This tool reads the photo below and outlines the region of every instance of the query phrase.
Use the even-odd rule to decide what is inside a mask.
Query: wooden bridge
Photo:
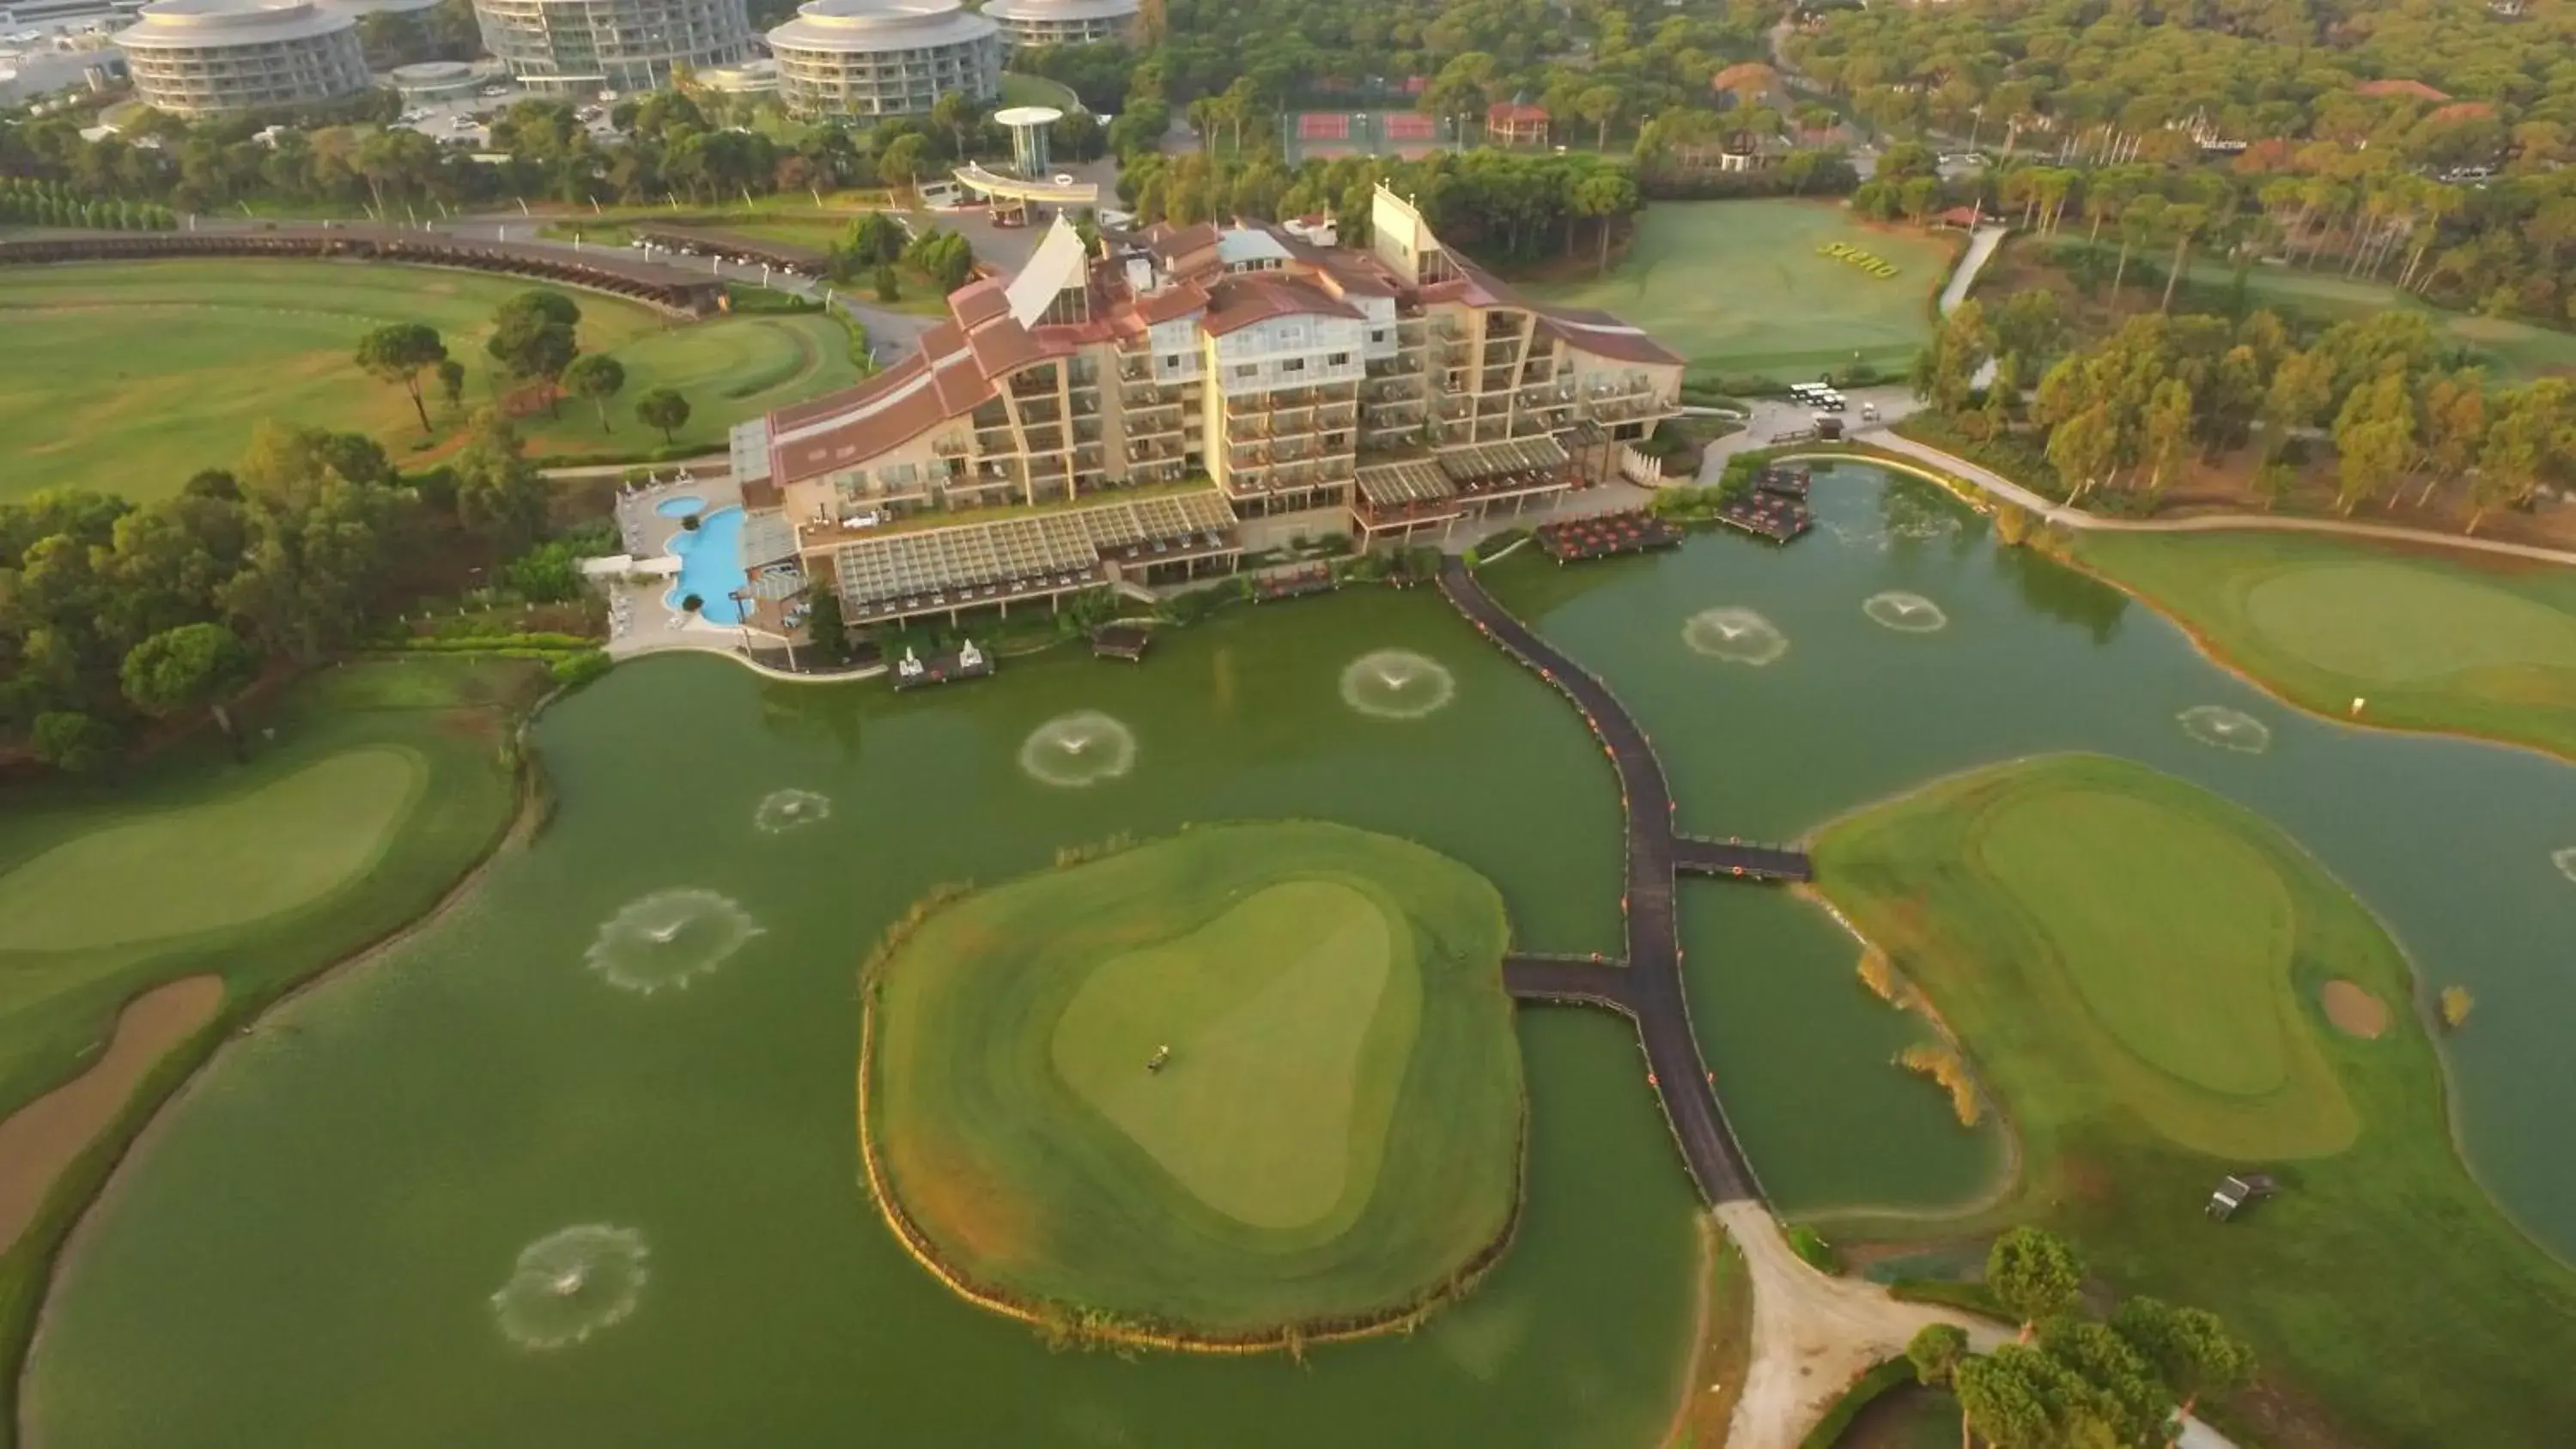
[[[1672,824],[1677,809],[1658,758],[1644,732],[1604,685],[1499,605],[1459,558],[1444,559],[1439,583],[1445,596],[1490,640],[1567,695],[1603,744],[1620,779],[1625,806],[1626,961],[1564,956],[1517,955],[1505,960],[1505,986],[1522,1000],[1599,1006],[1618,1011],[1635,1022],[1653,1085],[1687,1167],[1704,1199],[1713,1204],[1762,1198],[1698,1048],[1683,982],[1675,900],[1677,871],[1758,881],[1809,879],[1813,871],[1805,854],[1788,848],[1678,835]]]

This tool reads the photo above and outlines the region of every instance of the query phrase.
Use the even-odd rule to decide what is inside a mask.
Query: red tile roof
[[[1557,336],[1572,348],[1596,356],[1629,363],[1683,366],[1687,361],[1644,331],[1607,312],[1588,309],[1559,308],[1538,310],[1540,328]]]
[[[1200,324],[1209,335],[1220,336],[1275,317],[1302,313],[1357,318],[1363,315],[1359,310],[1304,282],[1273,277],[1233,277],[1216,283],[1208,289],[1212,306]]]
[[[2355,87],[2356,94],[2373,97],[2407,97],[2429,101],[2446,101],[2451,98],[2445,93],[2419,80],[2409,79],[2381,79],[2364,82]]]

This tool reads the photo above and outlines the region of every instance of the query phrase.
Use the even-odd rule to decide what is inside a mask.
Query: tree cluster
[[[1773,0],[1576,0],[1564,5],[1542,0],[1166,0],[1161,18],[1148,20],[1155,43],[1132,76],[1129,94],[1180,106],[1202,131],[1259,131],[1286,109],[1419,108],[1443,117],[1481,116],[1489,104],[1519,98],[1545,106],[1564,131],[1558,140],[1597,139],[1675,107],[1715,107],[1709,79],[1727,61],[1760,54],[1762,32],[1781,12]],[[1418,93],[1405,86],[1415,76],[1426,82]]]
[[[2107,221],[2125,249],[2197,236],[2202,242],[2386,280],[2446,303],[2564,323],[2576,314],[2576,134],[2576,16],[2560,5],[2501,17],[2480,0],[2410,0],[2394,6],[2237,0],[2214,4],[2101,7],[2081,0],[1971,0],[1959,5],[1836,11],[1788,43],[1790,58],[1861,117],[1891,134],[2002,146],[2004,170],[1936,187],[1950,201],[1985,200],[2049,231],[2078,218],[2097,236]]]
[[[1120,195],[1143,221],[1166,220],[1181,224],[1238,217],[1273,219],[1318,214],[1334,217],[1344,245],[1366,244],[1371,195],[1381,181],[1411,198],[1445,240],[1464,249],[1523,261],[1576,249],[1579,240],[1594,240],[1605,253],[1611,232],[1643,205],[1634,172],[1624,165],[1586,154],[1546,155],[1482,149],[1463,153],[1438,152],[1417,161],[1362,157],[1310,160],[1293,169],[1264,154],[1232,169],[1206,153],[1148,159],[1121,172]]]
[[[63,182],[0,175],[0,221],[43,227],[79,227],[117,231],[173,230],[178,218],[167,207],[115,199],[85,199]]]
[[[2471,531],[2493,509],[2525,507],[2542,486],[2576,484],[2576,381],[2551,377],[2504,389],[2444,352],[2424,314],[2397,310],[2341,323],[2303,341],[2270,312],[2256,311],[2240,321],[2202,314],[2135,316],[2113,335],[2059,358],[2040,379],[2028,416],[2056,482],[2071,502],[2099,493],[2145,510],[2192,464],[2251,448],[2256,486],[2271,498],[2288,491],[2293,450],[2324,441],[2334,449],[2337,504],[2346,513],[2417,487],[2419,504],[2446,490],[2465,490]],[[2047,349],[2033,338],[2034,317],[2044,306],[2017,298],[1993,319],[1974,301],[1952,314],[1916,366],[1916,389],[1974,437],[1999,437],[2015,428],[2021,379]],[[1974,377],[1991,360],[1997,371],[1984,387]]]
[[[928,276],[943,294],[957,290],[973,277],[977,262],[971,245],[963,235],[933,227],[924,231],[902,248],[902,260]]]
[[[2171,1442],[2175,1414],[2188,1413],[2202,1395],[2237,1388],[2252,1379],[2253,1355],[2214,1314],[2141,1296],[2122,1303],[2104,1320],[2080,1312],[2081,1264],[2068,1246],[2043,1230],[2023,1226],[2004,1233],[1990,1249],[1986,1286],[2023,1324],[2020,1341],[1973,1356],[1964,1330],[1945,1323],[1920,1330],[1907,1349],[1921,1383],[1949,1385],[1962,1411],[1962,1444],[1981,1438],[1998,1449],[2160,1449]]]

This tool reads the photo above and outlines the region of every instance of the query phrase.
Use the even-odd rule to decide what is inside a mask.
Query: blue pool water
[[[718,624],[732,625],[741,623],[740,606],[729,596],[748,582],[739,547],[744,515],[741,507],[728,507],[703,517],[699,529],[682,531],[673,537],[668,547],[681,561],[681,571],[665,602],[675,611],[692,592],[702,597],[701,616]]]
[[[655,512],[664,517],[675,518],[705,512],[705,499],[699,495],[683,494],[662,499],[655,506]]]

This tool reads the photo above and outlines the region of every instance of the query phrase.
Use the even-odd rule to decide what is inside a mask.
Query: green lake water
[[[1524,1012],[1533,1106],[1528,1215],[1510,1256],[1473,1298],[1414,1337],[1317,1350],[1307,1362],[1049,1354],[1026,1329],[955,1301],[897,1249],[856,1184],[854,968],[885,924],[935,882],[1007,879],[1073,843],[1221,818],[1319,816],[1413,837],[1490,875],[1531,949],[1611,950],[1617,938],[1617,788],[1572,710],[1481,642],[1433,593],[1368,591],[1247,611],[1166,639],[1141,668],[1060,656],[1011,664],[995,682],[896,698],[881,686],[782,686],[703,657],[628,665],[545,715],[536,733],[559,806],[535,847],[500,861],[472,902],[409,947],[304,997],[229,1051],[145,1145],[84,1234],[27,1377],[27,1422],[43,1447],[687,1444],[1640,1446],[1655,1441],[1681,1388],[1694,1263],[1691,1196],[1623,1022],[1578,1010]],[[2548,852],[2576,841],[2576,773],[2531,755],[2460,742],[2366,734],[2295,715],[2208,665],[2160,618],[2055,567],[1993,549],[1973,517],[1917,487],[1850,472],[1819,490],[1826,531],[1786,552],[1712,535],[1671,556],[1579,569],[1507,562],[1497,590],[1610,681],[1658,740],[1690,831],[1780,838],[1943,771],[2044,750],[2122,753],[2221,790],[2297,834],[2384,916],[2431,980],[2477,991],[2478,1025],[2451,1048],[2463,1135],[2482,1177],[2540,1237],[2576,1251],[2576,1066],[2557,1042],[2576,1010],[2576,895]],[[1888,1065],[1908,1026],[1853,980],[1856,945],[1820,912],[1780,891],[1688,884],[1682,921],[1697,1027],[1758,1173],[1784,1207],[1955,1202],[1990,1182],[1998,1146],[1953,1125],[1938,1091]],[[536,1353],[504,1339],[489,1301],[525,1244],[586,1222],[640,1233],[650,1270],[631,1317],[574,1346]],[[584,963],[600,925],[632,902],[679,887],[731,900],[758,931],[687,989],[626,992]],[[1040,785],[1017,762],[1032,729],[1074,710],[1105,711],[1134,732],[1133,769],[1079,790]],[[1455,698],[1423,720],[1366,719],[1341,701],[1344,666],[1386,647],[1428,654],[1455,676]],[[1758,610],[1790,645],[1761,667],[1694,653],[1684,621],[1717,606]],[[2204,703],[2245,710],[2272,731],[2261,755],[2196,742],[2175,715]],[[1948,614],[1938,633],[1884,629],[1860,605],[1888,589],[1924,594]],[[828,796],[829,818],[771,835],[753,824],[762,797],[787,788]]]

